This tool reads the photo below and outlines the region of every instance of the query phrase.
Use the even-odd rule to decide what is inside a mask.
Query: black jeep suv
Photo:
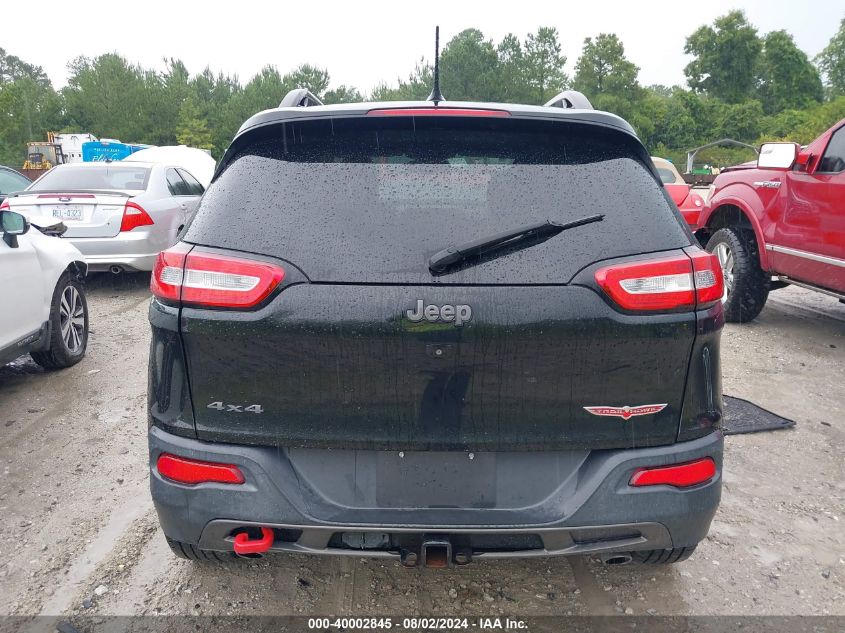
[[[706,534],[720,498],[722,447],[719,349],[723,283],[717,260],[697,247],[641,143],[625,120],[608,113],[566,106],[586,100],[567,95],[546,106],[456,102],[368,103],[326,106],[296,96],[247,120],[235,137],[181,242],[160,255],[152,277],[149,437],[152,494],[165,535],[176,554],[197,560],[279,551],[396,557],[406,566],[465,564],[476,558],[598,553],[606,563],[669,563],[685,559]]]

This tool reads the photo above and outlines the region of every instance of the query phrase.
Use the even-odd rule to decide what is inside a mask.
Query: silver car
[[[59,165],[40,177],[23,192],[8,197],[10,209],[32,218],[47,216],[61,219],[67,227],[64,237],[73,243],[83,255],[91,271],[151,271],[159,252],[176,243],[179,232],[193,215],[204,189],[202,185],[185,169],[179,166],[136,162],[92,162]]]

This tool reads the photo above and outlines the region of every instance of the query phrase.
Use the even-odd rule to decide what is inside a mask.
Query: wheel
[[[635,564],[672,564],[684,561],[689,558],[696,549],[696,545],[678,548],[659,550],[647,550],[631,552],[632,560],[631,562]]]
[[[165,536],[167,542],[174,555],[180,558],[196,561],[207,562],[227,562],[235,560],[238,558],[233,552],[222,552],[200,549],[193,545],[175,540]]]
[[[50,335],[49,348],[45,351],[35,351],[30,354],[34,361],[46,369],[56,369],[69,367],[77,363],[84,357],[87,345],[89,326],[88,308],[82,284],[67,271],[60,277],[53,294],[50,312]]]
[[[768,297],[770,280],[768,276],[760,267],[758,249],[753,231],[730,227],[721,229],[714,233],[707,243],[706,250],[716,255],[721,265],[725,281],[725,291],[722,299],[726,320],[730,322],[743,323],[751,321],[759,315]]]

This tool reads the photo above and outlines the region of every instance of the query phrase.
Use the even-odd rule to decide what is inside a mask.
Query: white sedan
[[[85,355],[89,331],[88,310],[83,284],[87,269],[82,255],[68,240],[45,234],[31,225],[23,215],[10,211],[5,201],[0,208],[0,286],[0,365],[29,353],[35,362],[49,370],[68,367],[80,361]]]
[[[177,165],[120,161],[60,164],[43,175],[24,191],[9,195],[6,201],[12,210],[31,218],[38,216],[60,219],[67,226],[66,239],[80,250],[91,272],[151,271],[159,253],[176,243],[179,232],[193,216],[204,188],[186,169]]]

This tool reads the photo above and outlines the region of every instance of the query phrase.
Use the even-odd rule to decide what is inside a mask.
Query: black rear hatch
[[[609,448],[674,443],[696,322],[692,312],[663,315],[623,314],[605,299],[592,281],[595,262],[685,248],[691,242],[650,170],[642,144],[624,132],[595,125],[503,117],[358,117],[285,122],[248,134],[235,142],[236,152],[206,194],[184,240],[203,248],[279,262],[287,270],[286,287],[260,309],[248,312],[182,308],[182,325],[199,438],[270,445],[407,449]],[[430,259],[443,250],[527,226],[571,223],[587,218],[593,221],[536,239],[524,239],[433,272]],[[666,404],[658,413],[629,419],[594,416],[583,407]],[[241,412],[220,404],[237,404]]]

